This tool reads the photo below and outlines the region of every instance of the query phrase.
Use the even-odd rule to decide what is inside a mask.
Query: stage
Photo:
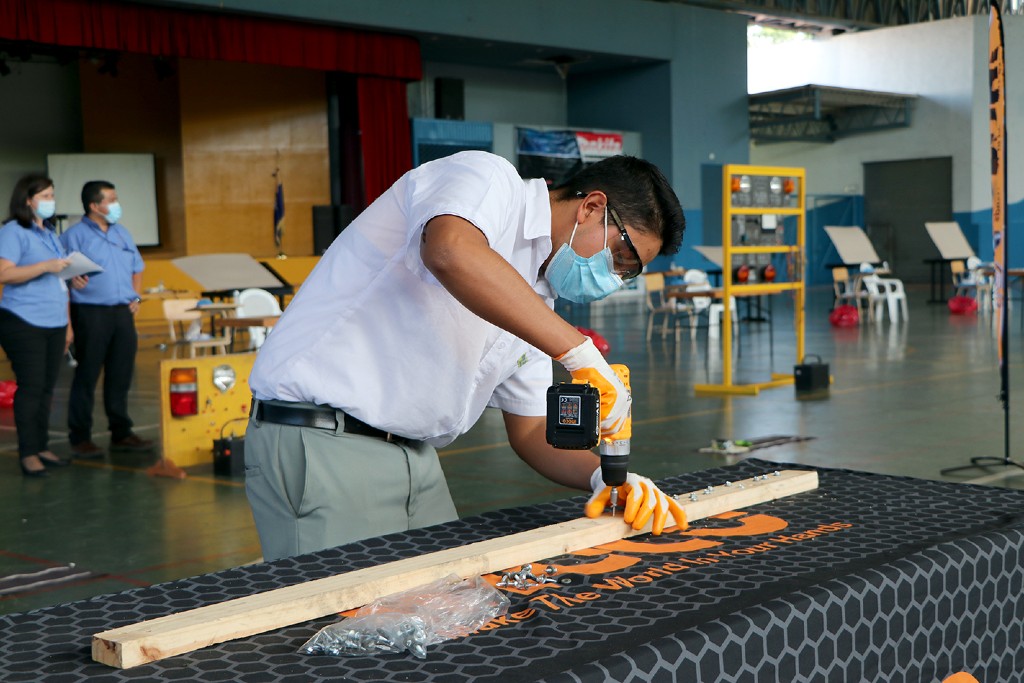
[[[583,498],[495,512],[436,527],[383,537],[303,557],[255,565],[0,618],[7,645],[0,656],[0,679],[6,682],[221,681],[649,681],[940,681],[963,671],[983,682],[1024,681],[1024,492],[820,468],[820,489],[695,523],[691,529],[656,537],[642,536],[555,558],[536,558],[535,570],[555,564],[560,583],[507,592],[512,604],[508,614],[468,637],[428,648],[426,661],[407,654],[337,659],[299,655],[296,650],[320,627],[336,619],[326,618],[126,670],[113,669],[90,660],[91,634],[147,619],[309,580],[580,517]],[[778,465],[750,458],[740,464],[662,480],[663,488],[675,495],[779,470]]]

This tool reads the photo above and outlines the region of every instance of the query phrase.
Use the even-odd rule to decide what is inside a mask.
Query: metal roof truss
[[[783,28],[823,33],[866,30],[888,26],[903,25],[973,15],[988,15],[991,5],[998,5],[1004,15],[1024,15],[1024,0],[662,0],[702,6],[749,15],[755,23]]]
[[[858,90],[812,85],[749,95],[749,122],[751,139],[757,142],[780,142],[789,141],[830,142],[852,135],[910,126],[912,105],[916,97],[912,95]]]

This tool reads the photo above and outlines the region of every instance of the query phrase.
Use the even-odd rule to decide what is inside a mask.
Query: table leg
[[[930,297],[928,303],[941,303],[936,297],[936,277],[937,263],[931,261],[930,266]]]

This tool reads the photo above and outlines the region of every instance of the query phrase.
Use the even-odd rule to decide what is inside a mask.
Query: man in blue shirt
[[[80,458],[99,458],[105,453],[92,440],[94,394],[100,371],[104,371],[103,400],[111,434],[111,450],[152,450],[153,443],[134,434],[127,408],[127,395],[131,383],[138,343],[133,315],[138,311],[144,265],[140,254],[128,230],[120,224],[121,208],[114,185],[105,181],[90,181],[84,185],[81,195],[85,216],[62,235],[61,239],[68,252],[78,251],[104,268],[103,272],[90,276],[84,288],[71,291],[70,318],[74,333],[77,364],[70,393],[68,415],[69,438],[73,453]]]

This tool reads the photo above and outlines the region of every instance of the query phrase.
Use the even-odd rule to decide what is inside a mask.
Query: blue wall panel
[[[840,259],[831,240],[823,228],[827,226],[853,226],[864,227],[864,199],[862,195],[811,195],[806,198],[808,209],[806,213],[806,255],[807,271],[805,275],[807,285],[831,284],[832,278],[830,266],[840,264]]]

